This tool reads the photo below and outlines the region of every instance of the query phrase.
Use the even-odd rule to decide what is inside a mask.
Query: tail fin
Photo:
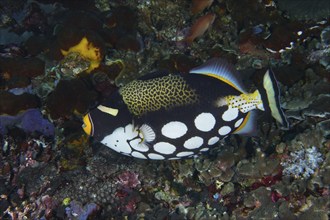
[[[265,93],[262,97],[265,108],[270,110],[271,114],[276,120],[278,122],[284,127],[282,128],[289,128],[289,122],[288,122],[284,113],[280,105],[280,96],[279,87],[276,79],[273,72],[271,70],[267,70],[263,78],[263,86],[264,92],[261,94]]]

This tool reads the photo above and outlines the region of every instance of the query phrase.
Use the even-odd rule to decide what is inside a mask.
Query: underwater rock
[[[33,56],[36,56],[42,52],[47,50],[48,46],[50,43],[50,39],[48,39],[44,36],[37,35],[33,35],[24,42],[24,47],[25,49],[28,53],[29,54]]]
[[[197,66],[194,60],[190,57],[185,55],[179,54],[171,54],[169,58],[164,60],[159,61],[158,68],[160,69],[164,69],[165,71],[181,73],[184,74],[188,74],[191,69],[196,66]]]
[[[91,12],[93,11],[75,10],[68,10],[70,11],[66,11],[62,14],[60,14],[59,23],[64,26],[63,27],[63,31],[69,31],[69,36],[67,36],[69,39],[72,32],[68,30],[70,29],[77,30],[83,30],[81,29],[90,30],[94,32],[97,32],[102,29],[102,27],[103,23],[101,18],[98,14]],[[66,38],[62,35],[61,34],[65,34],[61,31],[59,32],[62,32],[57,34],[60,34],[62,39]]]
[[[235,154],[228,149],[222,149],[214,160],[212,160],[208,158],[199,158],[195,159],[195,167],[198,172],[199,170],[198,176],[199,180],[204,184],[208,186],[215,182],[219,182],[224,183],[230,182],[233,178],[235,174],[234,166],[236,163],[237,158],[235,158]]]
[[[121,50],[129,50],[137,52],[143,48],[143,44],[141,39],[140,39],[137,31],[138,29],[138,23],[137,14],[134,9],[127,6],[121,6],[114,8],[106,15],[105,22],[106,28],[103,33],[107,42],[111,44],[115,48]]]
[[[238,29],[239,31],[245,27],[249,27],[252,22],[252,25],[264,24],[267,22],[271,22],[275,20],[281,19],[276,12],[272,11],[276,8],[272,7],[268,8],[263,4],[265,3],[257,1],[249,0],[232,0],[234,1],[230,1],[226,2],[228,10],[231,12],[231,15],[235,21],[237,21],[238,25]]]
[[[329,83],[324,80],[319,76],[311,69],[307,69],[305,72],[305,76],[298,82],[286,90],[286,94],[283,98],[283,102],[282,104],[284,108],[293,111],[299,111],[303,114],[304,110],[310,106],[319,99],[323,99],[327,97],[330,87]],[[328,108],[323,108],[323,112],[328,112]],[[327,101],[321,105],[327,105]],[[291,113],[289,113],[288,116],[289,118]]]
[[[26,9],[25,16],[22,22],[22,26],[23,26],[25,30],[34,32],[35,33],[39,34],[43,34],[47,31],[49,31],[47,16],[43,10],[41,8],[39,4],[33,2],[29,4]]]
[[[212,207],[206,208],[203,204],[199,203],[192,207],[188,207],[186,210],[186,218],[189,219],[213,220],[220,219],[228,219],[227,213],[225,212],[221,213],[216,209],[210,208]]]
[[[307,58],[310,63],[315,63],[317,62],[322,66],[328,71],[330,70],[330,26],[327,26],[321,30],[320,36],[319,40],[314,39],[314,42],[311,42],[310,44],[312,48]],[[327,74],[325,74],[325,77],[327,77]]]
[[[73,77],[87,70],[89,70],[91,64],[90,61],[89,61],[82,56],[81,56],[79,52],[70,52],[61,60],[59,65],[59,69],[64,75]]]
[[[33,36],[33,33],[31,32],[24,32],[23,34],[19,35],[7,29],[0,29],[0,35],[2,36],[0,42],[0,44],[4,45],[12,43],[16,44],[20,44],[27,40],[28,39],[32,36]]]
[[[69,80],[61,80],[58,84],[55,89],[47,98],[46,102],[46,106],[48,110],[50,115],[52,119],[57,119],[61,117],[70,117],[74,113],[78,113],[82,114],[88,111],[89,107],[93,106],[97,97],[96,92],[88,88],[87,86],[81,78],[77,79]]]
[[[251,192],[250,192],[246,195],[244,200],[244,204],[247,209],[248,219],[252,217],[258,219],[268,218],[272,219],[276,218],[278,214],[277,205],[276,203],[272,202],[271,197],[271,191],[265,187],[261,187]],[[235,213],[237,217],[238,213]]]
[[[280,162],[278,159],[274,158],[268,158],[265,153],[260,150],[262,149],[257,149],[257,154],[255,158],[251,161],[247,160],[246,159],[242,160],[238,163],[236,168],[239,175],[244,178],[248,177],[250,180],[262,178],[266,176],[272,176],[276,175],[279,171],[280,167]]]
[[[277,24],[273,24],[270,28],[271,30],[270,35],[263,43],[264,46],[272,51],[280,52],[278,51],[283,50],[287,48],[291,48],[293,43],[297,41],[298,37],[297,33],[303,29],[303,24],[296,22],[292,22],[284,21],[283,23]]]
[[[330,26],[325,27],[323,30],[322,30],[320,35],[322,47],[325,48],[329,47],[330,45]]]
[[[114,79],[112,80],[110,79],[109,75],[104,72],[96,72],[92,75],[92,79],[91,80],[96,91],[97,91],[101,94],[102,98],[105,98],[109,96],[119,88],[114,85]],[[114,72],[112,71],[109,72],[113,74]]]
[[[235,192],[235,187],[234,183],[230,182],[229,182],[225,184],[224,185],[221,190],[221,195],[224,196],[225,196],[231,193]]]
[[[330,13],[330,5],[328,1],[326,0],[313,1],[305,0],[296,1],[286,0],[278,0],[277,3],[279,8],[284,11],[288,13],[292,18],[301,19],[299,20],[310,19],[318,20],[320,19],[329,17]]]
[[[275,68],[273,70],[276,77],[278,81],[287,86],[290,87],[297,83],[299,80],[303,80],[305,76],[305,74],[304,69],[299,67],[300,66],[293,65],[289,65],[291,66],[286,66]]]
[[[0,58],[0,62],[1,70],[0,77],[1,81],[0,87],[7,89],[23,87],[27,87],[29,85],[32,78],[38,76],[43,75],[45,66],[45,64],[41,59],[29,57],[31,58],[13,57],[15,58]]]
[[[330,184],[330,174],[329,176],[330,170],[330,152],[328,152],[328,153],[324,155],[324,163],[320,170],[319,174],[322,178],[322,183],[318,183],[319,186],[323,185],[325,188],[324,193],[326,194],[327,185],[328,187]],[[329,142],[328,145],[330,144]]]
[[[308,196],[306,200],[306,204],[304,204],[301,208],[302,213],[299,213],[298,218],[303,220],[314,219],[320,219],[325,220],[329,218],[329,211],[327,210],[330,205],[330,201],[328,197],[324,197],[316,198],[312,196]]]
[[[0,115],[6,114],[11,115],[15,115],[19,113],[21,111],[31,108],[39,108],[40,106],[40,102],[38,98],[34,95],[25,93],[21,95],[15,95],[9,92],[1,91],[0,92],[0,101],[1,99],[0,106]]]

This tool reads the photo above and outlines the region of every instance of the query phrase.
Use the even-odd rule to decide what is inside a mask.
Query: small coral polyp
[[[99,67],[100,63],[102,59],[100,48],[94,46],[94,45],[92,42],[88,41],[87,37],[83,37],[81,41],[76,45],[70,48],[66,51],[62,49],[61,50],[62,55],[66,56],[70,54],[71,53],[79,53],[81,56],[82,57],[90,62],[89,68],[85,71],[89,73],[96,68]]]

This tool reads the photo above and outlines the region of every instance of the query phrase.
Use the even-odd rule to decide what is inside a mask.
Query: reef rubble
[[[0,219],[20,219],[328,219],[330,214],[330,105],[329,87],[330,48],[329,3],[321,0],[317,6],[311,1],[296,6],[288,1],[222,0],[213,1],[159,0],[114,1],[96,0],[79,1],[49,0],[2,0],[0,6]],[[291,124],[290,130],[283,130],[265,114],[258,115],[257,137],[230,136],[221,141],[215,148],[197,158],[174,161],[152,161],[133,159],[119,154],[98,143],[89,140],[81,128],[83,115],[103,100],[119,87],[150,72],[159,71],[179,72],[183,74],[211,57],[221,57],[234,64],[251,90],[259,83],[266,69],[271,68],[275,74],[281,89],[282,106]],[[308,7],[323,9],[306,13]],[[203,23],[206,16],[211,18]],[[194,38],[189,37],[194,32]]]

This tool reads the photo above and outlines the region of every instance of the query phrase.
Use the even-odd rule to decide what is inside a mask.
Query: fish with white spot
[[[218,58],[213,58],[204,64],[191,70],[188,75],[170,74],[145,77],[134,81],[122,87],[108,98],[104,103],[91,111],[83,119],[84,123],[83,130],[97,141],[118,152],[125,155],[143,159],[153,159],[157,160],[168,159],[179,159],[194,156],[206,151],[220,140],[231,134],[252,135],[256,130],[255,110],[269,111],[276,120],[284,127],[288,127],[288,123],[280,106],[278,85],[273,74],[269,69],[265,74],[263,80],[263,88],[251,93],[246,92],[234,67],[223,60]]]

